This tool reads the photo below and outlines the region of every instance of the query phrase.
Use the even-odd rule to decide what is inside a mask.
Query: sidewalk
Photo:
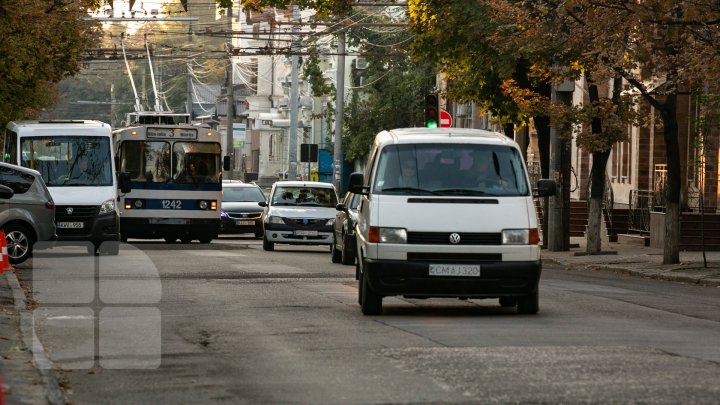
[[[680,252],[680,264],[662,265],[663,253],[662,249],[622,243],[610,243],[603,241],[601,255],[586,255],[586,237],[575,237],[570,240],[571,247],[569,251],[561,252],[553,252],[543,249],[541,254],[543,261],[550,261],[572,269],[602,270],[620,272],[636,276],[714,287],[720,287],[720,252],[706,252],[707,268],[703,267],[703,259],[702,252]]]
[[[0,277],[0,357],[0,375],[3,385],[3,389],[0,395],[4,395],[5,404],[40,404],[55,403],[48,394],[48,387],[47,380],[35,366],[33,353],[28,349],[28,340],[21,334],[23,314],[27,315],[24,296],[13,272],[1,272]]]

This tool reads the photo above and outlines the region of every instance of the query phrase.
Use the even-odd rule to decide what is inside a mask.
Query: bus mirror
[[[121,172],[119,176],[119,188],[121,192],[121,193],[126,194],[130,192],[131,190],[130,178],[130,174],[127,172]]]
[[[227,155],[223,157],[223,170],[225,171],[229,171],[231,166],[230,163],[230,156]]]

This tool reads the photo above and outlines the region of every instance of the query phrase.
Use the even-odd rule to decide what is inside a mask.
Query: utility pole
[[[297,151],[298,113],[298,94],[299,58],[296,52],[291,57],[291,87],[289,96],[290,100],[290,114],[289,139],[288,168],[288,180],[296,180],[297,170]],[[293,21],[299,21],[299,10],[297,5],[292,5],[292,17]],[[297,36],[293,35],[293,39],[292,47],[294,51],[298,50]],[[299,26],[293,26],[292,31],[296,35],[299,31]]]
[[[571,157],[570,144],[567,139],[567,134],[563,134],[559,128],[552,126],[550,130],[550,146],[551,150],[550,159],[550,173],[557,185],[557,193],[550,200],[548,216],[548,251],[569,251],[569,240],[570,222],[569,218],[570,198],[570,161]],[[570,80],[566,80],[562,83],[553,85],[551,95],[551,102],[571,105],[574,83]]]
[[[232,51],[233,49],[232,36],[229,36],[227,46],[228,59],[227,62],[226,86],[227,92],[227,132],[225,147],[226,145],[226,156],[229,156],[230,165],[229,169],[226,173],[226,179],[234,179],[234,173],[233,175],[234,165],[233,130],[233,125],[235,113],[234,111],[233,76],[233,55]],[[227,8],[227,18],[228,30],[232,33],[232,6]]]
[[[192,59],[188,56],[187,66],[186,64],[187,72],[187,90],[186,111],[190,116],[191,121],[192,119],[192,68],[191,63]],[[192,44],[193,40],[192,30],[194,25],[190,21],[188,29],[188,44]],[[190,15],[190,2],[186,2],[186,12]],[[189,56],[191,55],[191,51],[188,51]]]
[[[345,69],[345,29],[338,31],[337,37],[338,45],[337,43],[338,55],[336,73],[337,74],[336,83],[336,110],[335,119],[334,146],[333,183],[338,193],[342,193],[342,167],[343,160],[342,137],[344,106],[344,91]]]

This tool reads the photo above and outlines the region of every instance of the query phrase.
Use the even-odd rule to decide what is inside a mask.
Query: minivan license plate
[[[85,227],[83,222],[58,222],[57,224],[57,228],[66,229],[74,229],[81,228]]]
[[[480,265],[466,265],[444,264],[429,264],[429,276],[446,276],[469,277],[480,277]]]

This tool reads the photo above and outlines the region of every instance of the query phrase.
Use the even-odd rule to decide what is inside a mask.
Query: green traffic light
[[[438,125],[436,121],[429,121],[427,122],[426,123],[426,127],[429,128],[438,128]]]

